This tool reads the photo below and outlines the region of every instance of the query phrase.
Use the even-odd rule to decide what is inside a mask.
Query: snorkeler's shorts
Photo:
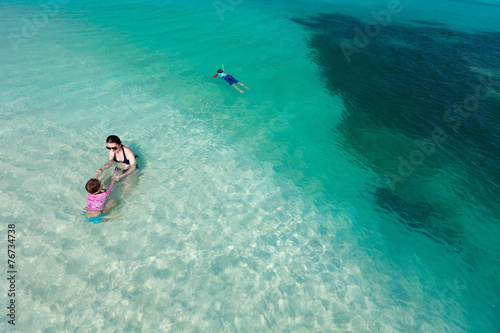
[[[89,218],[86,217],[86,213],[84,210],[83,214],[85,217],[85,222],[90,222],[96,224],[98,224],[102,222],[101,217],[105,216],[106,214],[101,212],[101,214],[95,217]]]
[[[223,78],[231,85],[232,85],[236,83],[238,83],[238,81],[233,77],[229,75],[227,75]]]

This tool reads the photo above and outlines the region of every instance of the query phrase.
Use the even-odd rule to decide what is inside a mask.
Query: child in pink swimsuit
[[[89,192],[86,207],[83,209],[86,210],[85,216],[87,217],[87,222],[92,222],[95,224],[101,223],[101,217],[108,213],[112,207],[116,205],[114,198],[105,204],[107,198],[113,189],[113,186],[115,181],[115,177],[112,178],[111,186],[106,190],[102,190],[102,182],[96,178],[91,179],[87,182],[86,186],[86,190]]]

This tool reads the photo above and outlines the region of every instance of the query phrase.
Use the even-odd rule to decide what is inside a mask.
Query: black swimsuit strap
[[[130,164],[130,162],[126,157],[123,145],[122,145],[123,161],[123,163],[128,164]]]
[[[127,158],[125,153],[123,145],[122,146],[123,160],[124,161],[120,163],[130,164],[130,162]],[[114,158],[113,158],[115,162],[121,162],[119,161],[118,161],[116,157],[116,153],[114,153]]]

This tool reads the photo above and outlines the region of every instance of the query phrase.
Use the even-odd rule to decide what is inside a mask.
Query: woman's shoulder
[[[131,148],[124,146],[123,147],[127,153],[128,152],[133,153],[133,150],[132,152]]]

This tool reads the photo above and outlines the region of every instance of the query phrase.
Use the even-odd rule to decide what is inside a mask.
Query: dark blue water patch
[[[462,0],[460,1],[469,4],[485,6],[489,6],[495,9],[498,9],[498,3],[494,2],[475,1],[473,1],[475,0]]]
[[[378,205],[384,208],[388,211],[394,212],[400,216],[406,225],[412,228],[418,228],[423,227],[424,229],[435,209],[429,203],[425,202],[414,204],[407,202],[391,191],[385,188],[377,187],[375,193]]]
[[[443,27],[447,25],[439,22],[435,22],[422,20],[410,20],[410,22],[424,25],[431,26],[441,26]]]
[[[390,184],[392,190],[403,191],[407,178],[423,176],[431,168],[446,169],[456,165],[464,168],[471,179],[471,193],[479,199],[492,198],[496,207],[500,190],[500,117],[499,80],[488,73],[500,73],[500,33],[486,32],[469,33],[454,31],[441,26],[413,26],[390,23],[386,24],[368,24],[353,17],[337,14],[321,14],[314,17],[292,20],[309,28],[311,32],[309,43],[314,52],[314,60],[321,66],[326,83],[332,93],[344,96],[347,114],[338,128],[332,128],[332,132],[341,133],[346,146],[365,161],[384,179],[388,174],[401,178]],[[417,165],[409,173],[401,174],[401,158]],[[406,137],[411,144],[398,145],[394,137]],[[376,138],[372,134],[374,128],[380,129]]]
[[[416,203],[412,203],[407,201],[389,189],[381,187],[376,187],[374,193],[377,205],[385,212],[395,215],[400,222],[411,231],[419,232],[427,236],[438,243],[446,243],[456,252],[460,252],[462,245],[462,230],[457,230],[460,226],[453,227],[446,225],[444,217],[438,213],[434,207],[426,201],[422,200]]]

